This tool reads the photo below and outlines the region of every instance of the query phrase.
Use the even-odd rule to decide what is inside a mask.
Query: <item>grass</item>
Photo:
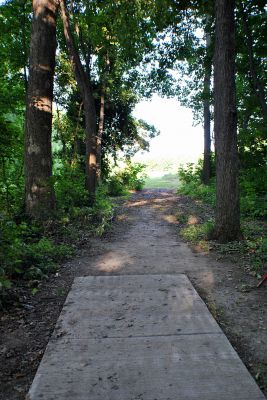
[[[177,175],[178,174],[170,174],[170,173],[164,175],[160,177],[147,177],[145,183],[144,189],[158,189],[156,188],[163,189],[177,189],[177,188],[179,184],[179,179]]]

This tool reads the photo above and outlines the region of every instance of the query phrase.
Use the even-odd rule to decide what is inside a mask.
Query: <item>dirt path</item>
[[[177,225],[175,214],[179,205],[179,198],[170,190],[148,190],[132,196],[120,211],[115,222],[111,234],[103,239],[94,239],[84,247],[79,256],[61,268],[58,276],[43,284],[37,295],[30,299],[25,298],[23,308],[17,308],[9,315],[3,315],[1,319],[1,337],[3,342],[0,353],[0,363],[3,374],[0,392],[0,398],[6,400],[23,399],[25,393],[28,389],[59,314],[69,288],[75,276],[95,275],[154,274],[185,273],[196,287],[243,360],[257,378],[263,378],[264,369],[267,365],[267,308],[266,287],[245,293],[241,289],[242,284],[256,284],[255,278],[245,276],[242,268],[236,265],[216,261],[215,257],[194,252],[184,243],[177,238]]]

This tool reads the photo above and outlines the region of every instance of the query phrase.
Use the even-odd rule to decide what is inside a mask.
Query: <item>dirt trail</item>
[[[59,279],[54,278],[42,285],[40,292],[31,301],[31,307],[25,310],[23,316],[21,310],[10,316],[5,316],[2,320],[4,352],[0,353],[0,365],[4,365],[4,384],[0,390],[0,398],[6,400],[22,399],[30,384],[48,339],[52,331],[71,283],[75,276],[96,275],[153,274],[186,273],[204,300],[245,363],[255,375],[263,374],[262,370],[267,364],[267,308],[266,287],[245,293],[239,287],[244,283],[256,284],[255,278],[245,276],[242,268],[236,265],[216,261],[215,257],[192,251],[187,244],[178,239],[176,213],[179,206],[179,199],[172,190],[146,190],[132,196],[119,211],[111,233],[102,239],[94,239],[83,248],[80,255],[61,268]]]
[[[117,226],[115,233],[117,233],[115,241],[104,241],[102,244],[103,248],[101,254],[89,259],[86,257],[80,260],[81,275],[96,274],[134,274],[185,273],[194,272],[208,277],[210,267],[204,260],[204,259],[193,253],[185,243],[177,241],[177,236],[174,228],[177,222],[169,207],[174,204],[177,198],[172,191],[167,191],[145,191],[132,197],[132,198],[126,205],[125,213],[118,216],[118,218],[124,226]],[[118,231],[124,229],[120,233],[118,236]]]

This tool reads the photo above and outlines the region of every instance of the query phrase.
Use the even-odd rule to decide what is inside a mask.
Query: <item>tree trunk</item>
[[[225,242],[239,239],[241,235],[240,230],[239,182],[239,166],[237,144],[237,119],[235,85],[235,49],[234,0],[216,0],[215,5],[215,53],[214,76],[214,91],[215,95],[214,120],[216,151],[216,207],[214,237],[220,241]]]
[[[98,126],[97,145],[97,168],[96,173],[98,182],[100,181],[101,177],[101,166],[102,146],[102,139],[104,127],[104,123],[105,105],[105,86],[104,83],[101,90],[100,101],[100,105],[99,122]]]
[[[82,65],[80,58],[75,46],[70,26],[69,18],[65,2],[64,0],[60,0],[61,13],[63,22],[65,39],[69,54],[71,60],[74,68],[74,72],[83,102],[85,118],[86,140],[86,186],[92,200],[94,199],[97,182],[96,172],[97,154],[97,140],[96,117],[96,113],[95,102],[91,85]]]
[[[32,31],[30,49],[30,65],[26,106],[25,137],[25,201],[26,211],[29,216],[39,219],[55,207],[55,199],[53,187],[51,182],[52,170],[52,158],[51,143],[52,121],[53,83],[55,64],[56,40],[56,16],[58,5],[56,0],[33,0],[33,12]]]
[[[202,180],[205,185],[208,185],[211,177],[211,131],[210,126],[211,122],[210,101],[210,96],[211,74],[211,61],[208,53],[211,40],[210,35],[207,31],[206,36],[206,47],[207,55],[206,55],[204,83],[204,100],[203,104],[204,118],[204,154],[202,176]]]

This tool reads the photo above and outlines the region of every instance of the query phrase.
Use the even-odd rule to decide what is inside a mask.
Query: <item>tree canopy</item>
[[[242,203],[243,189],[249,194],[250,204],[258,205],[256,215],[265,216],[266,176],[266,96],[265,1],[202,0],[198,1],[158,0],[106,1],[62,0],[45,1],[7,0],[0,4],[1,55],[0,76],[0,198],[3,235],[7,235],[6,243],[13,240],[13,232],[9,238],[8,221],[18,225],[24,221],[56,218],[61,209],[67,210],[76,205],[93,206],[97,200],[97,191],[109,180],[114,160],[122,153],[128,158],[139,149],[149,149],[149,139],[159,134],[156,128],[133,116],[134,107],[141,99],[151,97],[154,92],[167,97],[175,97],[184,105],[193,110],[195,121],[205,125],[205,149],[203,181],[206,185],[217,176],[217,225],[223,221],[223,231],[236,215],[235,226],[239,225],[239,212],[238,187],[241,182],[241,210],[251,207]],[[228,95],[222,95],[225,86],[219,71],[233,71],[225,79],[232,82]],[[218,10],[232,11],[228,21],[230,28],[220,35],[225,27]],[[240,230],[232,227],[229,234],[217,235],[227,240],[240,238]],[[223,194],[236,192],[235,201],[219,203]],[[211,141],[215,146],[216,173],[212,165]],[[225,170],[232,161],[234,165],[225,180]],[[36,113],[36,104],[40,106],[41,113]],[[215,127],[215,142],[213,133],[213,120]],[[234,118],[227,119],[229,111]],[[53,22],[49,7],[53,9]],[[225,212],[230,207],[234,213]],[[49,118],[46,106],[51,110]]]

